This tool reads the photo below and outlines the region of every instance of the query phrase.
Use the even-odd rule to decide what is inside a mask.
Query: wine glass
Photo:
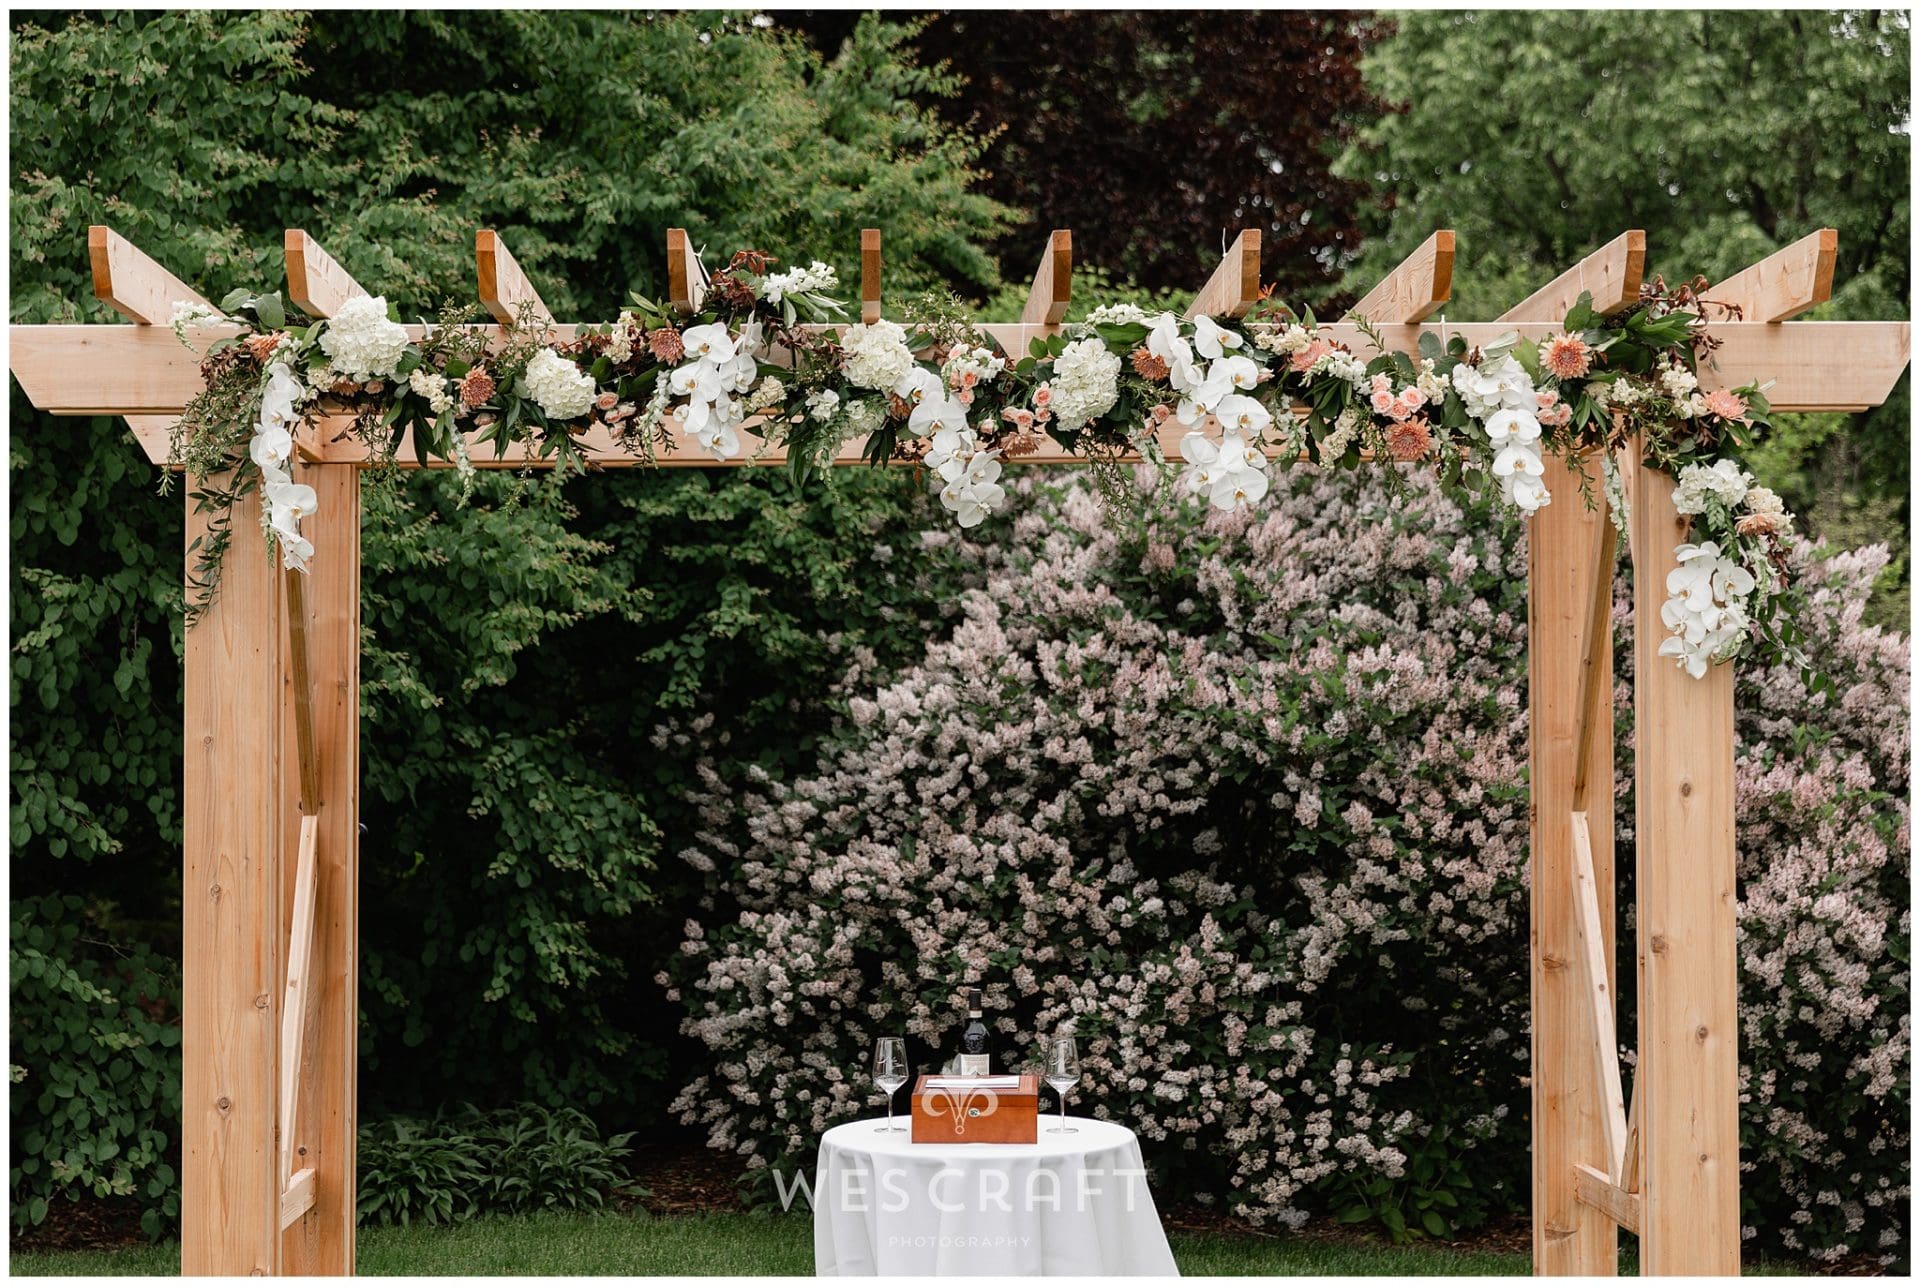
[[[888,1117],[886,1125],[876,1127],[875,1132],[880,1133],[906,1132],[906,1127],[894,1125],[893,1095],[909,1080],[909,1070],[904,1039],[899,1037],[881,1037],[876,1040],[872,1060],[872,1073],[875,1084],[887,1095]]]
[[[1068,1036],[1055,1038],[1049,1042],[1046,1054],[1044,1080],[1055,1091],[1060,1107],[1060,1124],[1056,1127],[1050,1127],[1047,1132],[1055,1134],[1069,1134],[1079,1132],[1066,1124],[1066,1091],[1078,1084],[1082,1073],[1075,1038]]]

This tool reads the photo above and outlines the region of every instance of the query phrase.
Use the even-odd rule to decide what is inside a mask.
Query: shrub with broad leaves
[[[1158,511],[1136,523],[1111,521],[1076,482],[1025,480],[1011,536],[965,549],[981,570],[917,665],[889,673],[856,648],[832,697],[842,718],[810,769],[784,780],[703,769],[705,828],[683,857],[706,881],[677,958],[660,976],[713,1065],[679,1096],[678,1111],[755,1169],[808,1164],[819,1131],[878,1106],[863,1069],[875,1036],[906,1032],[921,1070],[937,1068],[957,1043],[963,982],[983,983],[1000,1065],[1034,1063],[1045,1035],[1077,1032],[1086,1074],[1073,1103],[1136,1128],[1163,1190],[1229,1209],[1253,1223],[1297,1224],[1316,1211],[1382,1223],[1397,1235],[1441,1234],[1524,1204],[1529,1187],[1525,535],[1414,481],[1411,500],[1365,474],[1306,477],[1257,517]],[[1807,564],[1808,632],[1841,697],[1814,697],[1784,669],[1742,676],[1739,757],[1746,1223],[1759,1244],[1820,1254],[1904,1254],[1907,1138],[1907,641],[1858,624],[1883,549]],[[706,729],[699,723],[661,733],[662,749],[699,750]],[[1620,868],[1631,879],[1631,805],[1623,798]],[[1618,775],[1630,795],[1631,741],[1623,727]],[[1632,649],[1622,647],[1622,716]]]

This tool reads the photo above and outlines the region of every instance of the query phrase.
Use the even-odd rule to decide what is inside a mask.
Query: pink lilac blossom
[[[659,976],[714,1068],[679,1094],[674,1111],[754,1169],[809,1156],[820,1130],[879,1107],[861,1073],[874,1035],[906,1033],[924,1064],[950,1051],[965,1016],[953,1001],[961,979],[980,979],[1001,1055],[1032,1060],[1044,1035],[1072,1029],[1087,1073],[1075,1107],[1137,1129],[1160,1182],[1258,1224],[1298,1225],[1342,1184],[1402,1176],[1412,1147],[1440,1135],[1524,1195],[1528,1134],[1524,531],[1460,509],[1417,473],[1409,506],[1363,475],[1301,476],[1257,514],[1154,512],[1138,540],[1118,535],[1086,488],[1014,484],[1014,542],[965,546],[982,571],[915,666],[882,674],[871,654],[852,654],[833,699],[847,714],[810,769],[790,781],[700,774],[704,830],[684,858],[708,880],[677,957]],[[1789,540],[1806,593],[1807,640],[1839,695],[1813,698],[1789,671],[1742,671],[1738,720],[1743,1186],[1760,1214],[1747,1233],[1765,1244],[1827,1258],[1900,1254],[1908,1193],[1908,658],[1906,637],[1861,625],[1861,605],[1888,555],[1879,547],[1818,562]],[[1631,737],[1620,736],[1616,777],[1619,868],[1632,871]],[[1614,605],[1621,666],[1631,666],[1629,600],[1623,580]]]

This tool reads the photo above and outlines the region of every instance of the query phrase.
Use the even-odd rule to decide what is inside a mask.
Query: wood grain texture
[[[295,569],[283,571],[288,614],[289,682],[292,702],[297,778],[300,786],[299,811],[308,816],[318,811],[323,798],[320,792],[318,759],[315,741],[309,638],[307,633],[308,613],[305,605],[306,573]]]
[[[1572,807],[1579,812],[1589,811],[1589,781],[1593,774],[1595,743],[1586,733],[1591,724],[1601,721],[1611,722],[1613,715],[1613,676],[1611,652],[1611,611],[1617,559],[1617,529],[1603,493],[1595,499],[1601,519],[1596,536],[1597,546],[1589,579],[1587,628],[1584,637],[1579,710],[1581,723],[1575,739],[1576,753]],[[1597,806],[1612,809],[1610,762],[1604,775],[1608,790]]]
[[[1064,321],[1070,306],[1072,262],[1072,235],[1070,230],[1056,229],[1051,232],[1036,269],[1020,318],[1021,324],[1052,327]]]
[[[1578,476],[1556,457],[1546,458],[1544,479],[1555,501],[1528,519],[1528,680],[1530,735],[1530,889],[1533,1264],[1537,1275],[1613,1275],[1617,1270],[1615,1225],[1576,1198],[1573,1167],[1578,1163],[1604,1164],[1608,1151],[1603,1088],[1596,1083],[1593,1014],[1582,965],[1573,810],[1573,785],[1587,644],[1593,553],[1605,518],[1579,502]],[[1595,808],[1589,820],[1595,906],[1603,962],[1613,961],[1613,820],[1609,808]],[[1612,721],[1600,720],[1587,725],[1597,798],[1611,800]],[[1611,667],[1611,631],[1594,645],[1606,668]]]
[[[202,388],[197,360],[165,328],[104,325],[10,326],[10,368],[35,406],[60,415],[176,415]],[[1906,322],[1801,321],[1786,325],[1715,323],[1710,332],[1724,342],[1700,376],[1703,389],[1736,387],[1751,381],[1775,381],[1768,397],[1777,411],[1836,410],[1877,405],[1884,401],[1908,363],[1910,327]],[[1512,331],[1536,339],[1560,332],[1558,323],[1449,323],[1444,331],[1481,345]],[[1047,334],[1047,328],[1013,323],[982,326],[1010,352],[1023,352],[1031,339]],[[1389,350],[1417,354],[1420,333],[1435,326],[1405,325],[1379,328]],[[1336,323],[1321,327],[1322,333],[1365,353],[1371,345],[1356,325]],[[571,339],[575,328],[562,324],[552,329],[555,339]]]
[[[670,228],[667,232],[667,259],[670,305],[682,315],[691,315],[699,310],[706,288],[707,274],[686,231],[680,228]]]
[[[360,545],[361,505],[359,469],[334,465],[295,464],[296,479],[316,488],[319,509],[302,527],[315,547],[305,591],[321,810],[316,817],[316,865],[312,944],[306,994],[313,1013],[306,1027],[291,1165],[315,1170],[314,1205],[281,1235],[283,1272],[337,1276],[353,1272],[355,1264],[358,1008]]]
[[[1712,287],[1705,297],[1712,303],[1737,306],[1742,320],[1771,323],[1785,321],[1824,302],[1831,297],[1837,252],[1837,229],[1819,229]],[[1720,310],[1708,310],[1709,318],[1725,315]]]
[[[288,955],[282,990],[279,1132],[281,1179],[290,1179],[294,1168],[291,1164],[299,1102],[298,1081],[303,1062],[305,1032],[310,1014],[310,963],[312,958],[316,880],[317,817],[305,813],[300,819],[291,916],[287,939]]]
[[[1656,652],[1668,631],[1654,627],[1635,630],[1635,787],[1638,846],[1637,893],[1639,1058],[1635,1075],[1642,1116],[1642,1270],[1649,1273],[1731,1275],[1740,1268],[1738,1063],[1734,784],[1734,667],[1717,664],[1698,680]],[[1673,504],[1671,479],[1637,463],[1631,520],[1635,532],[1635,620],[1658,623],[1674,548],[1688,533]]]
[[[1241,232],[1226,252],[1221,262],[1187,309],[1185,316],[1240,317],[1258,300],[1260,289],[1260,260],[1262,233],[1256,229],[1248,229]]]
[[[371,295],[311,237],[302,229],[287,229],[284,235],[283,249],[289,298],[312,317],[321,318],[332,317],[350,298]]]
[[[882,315],[882,235],[879,229],[863,229],[861,235],[861,322],[869,325],[880,320]]]
[[[1455,233],[1450,230],[1437,230],[1348,311],[1348,318],[1363,317],[1377,324],[1419,323],[1433,314],[1450,298],[1455,252]]]
[[[525,312],[530,319],[540,324],[551,324],[554,318],[537,291],[496,231],[482,228],[476,235],[476,259],[479,299],[490,315],[503,325],[511,325]]]
[[[88,245],[95,296],[138,324],[166,327],[170,325],[174,302],[209,303],[200,294],[124,238],[102,224],[89,228]]]
[[[1600,1212],[1624,1230],[1635,1233],[1640,1231],[1643,1211],[1641,1198],[1617,1185],[1605,1174],[1590,1165],[1575,1165],[1574,1183],[1577,1199],[1584,1205]]]
[[[292,1224],[312,1208],[315,1198],[315,1173],[309,1168],[300,1171],[291,1177],[281,1197],[280,1208],[280,1225],[283,1229]]]
[[[1583,292],[1591,294],[1593,308],[1604,316],[1621,310],[1637,300],[1645,266],[1645,236],[1642,230],[1630,230],[1590,255],[1502,314],[1500,321],[1562,321]]]
[[[1570,818],[1573,838],[1576,946],[1575,959],[1589,1014],[1588,1042],[1592,1065],[1591,1085],[1597,1087],[1607,1174],[1621,1176],[1627,1140],[1626,1106],[1622,1090],[1613,983],[1612,926],[1601,914],[1588,814],[1576,811]]]
[[[261,697],[282,689],[285,620],[279,569],[259,553],[227,559],[220,596],[185,638],[184,685],[183,838],[181,1267],[185,1275],[239,1275],[280,1271],[279,1202],[282,1186],[277,1151],[280,976],[284,959],[281,879],[286,819],[294,801],[282,775],[285,722],[280,702]],[[236,505],[231,519],[241,538],[257,529],[262,499],[257,491]],[[188,542],[204,532],[207,519],[186,499]]]

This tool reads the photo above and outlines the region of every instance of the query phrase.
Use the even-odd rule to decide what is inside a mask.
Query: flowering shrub
[[[1393,498],[1377,474],[1303,478],[1257,514],[1161,510],[1120,529],[1084,488],[1029,479],[1009,488],[1016,538],[964,552],[983,569],[919,664],[891,675],[856,653],[835,695],[843,721],[810,770],[787,782],[703,772],[706,827],[684,857],[707,881],[675,962],[659,975],[714,1066],[680,1095],[676,1110],[753,1167],[808,1162],[818,1131],[878,1105],[863,1069],[875,1035],[906,1033],[924,1070],[950,1055],[963,1017],[954,997],[969,977],[985,986],[1001,1064],[1033,1061],[1040,1038],[1071,1025],[1087,1072],[1075,1103],[1138,1129],[1160,1184],[1262,1223],[1296,1224],[1317,1209],[1437,1232],[1524,1202],[1527,1188],[1525,541],[1416,480],[1416,504]],[[1843,697],[1813,699],[1785,667],[1744,679],[1740,759],[1748,1222],[1770,1245],[1891,1254],[1904,1237],[1906,1122],[1906,643],[1857,623],[1881,550],[1803,566],[1808,637],[1831,661]],[[663,750],[699,746],[698,726],[660,733]]]

